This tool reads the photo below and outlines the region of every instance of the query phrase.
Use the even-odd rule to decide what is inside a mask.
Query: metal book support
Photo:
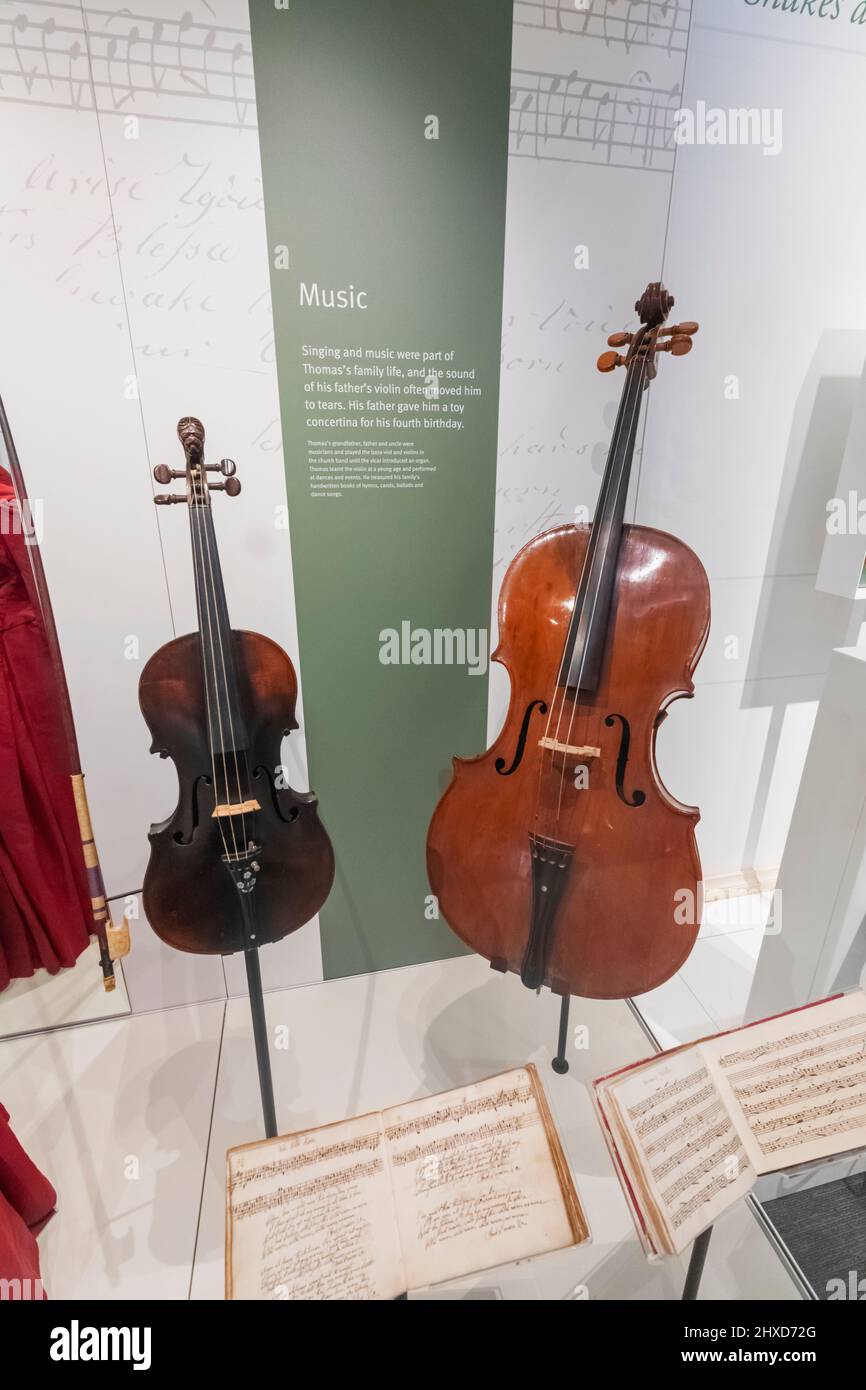
[[[689,1264],[681,1297],[682,1301],[695,1301],[698,1297],[699,1289],[713,1227],[711,1225],[693,1241]],[[570,995],[563,995],[561,999],[558,1037],[556,1053],[551,1063],[552,1069],[559,1075],[566,1074],[570,1068],[566,1055],[570,1006]],[[628,1001],[635,1012],[635,1007],[632,1001]]]

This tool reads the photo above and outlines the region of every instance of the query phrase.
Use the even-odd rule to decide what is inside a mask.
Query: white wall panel
[[[110,894],[139,889],[147,860],[147,826],[171,811],[177,786],[173,768],[148,754],[149,738],[138,709],[137,684],[145,660],[162,643],[196,626],[186,509],[153,507],[152,465],[183,462],[174,427],[181,414],[199,414],[207,426],[210,458],[235,457],[244,489],[239,499],[216,498],[216,523],[233,623],[267,633],[285,647],[297,666],[297,645],[268,285],[268,267],[246,4],[240,0],[193,4],[181,11],[167,0],[151,0],[133,16],[121,5],[74,7],[32,3],[0,17],[0,44],[20,78],[4,83],[0,104],[5,131],[0,233],[7,240],[0,271],[7,331],[0,347],[0,382],[31,492],[46,501],[44,555],[66,661],[98,843]],[[125,973],[134,1010],[225,993],[223,962],[171,953],[139,919]],[[283,942],[263,954],[265,986],[322,978],[317,923],[300,943]],[[297,786],[308,786],[302,731],[284,746],[284,759]]]
[[[689,6],[602,4],[577,13],[570,0],[516,0],[493,603],[507,564],[525,539],[594,506],[621,383],[594,370],[607,333],[633,322],[632,301],[662,271],[677,300],[673,318],[698,318],[702,327],[688,359],[661,361],[629,508],[636,519],[674,532],[696,548],[712,579],[714,622],[694,701],[676,707],[660,733],[660,765],[675,795],[702,805],[701,847],[707,875],[778,863],[829,651],[852,636],[859,610],[814,587],[825,539],[826,501],[835,491],[866,347],[865,183],[856,176],[856,153],[866,142],[862,74],[866,27],[819,24],[765,8],[696,0],[689,34]],[[25,0],[0,15],[4,62],[0,280],[7,328],[0,343],[0,382],[32,494],[46,499],[44,556],[58,616],[106,879],[115,895],[141,887],[148,823],[168,813],[176,791],[172,768],[149,756],[135,691],[143,660],[161,643],[195,623],[184,510],[153,508],[151,466],[181,460],[173,428],[183,412],[204,418],[213,456],[235,457],[245,490],[236,502],[217,497],[216,518],[234,624],[268,632],[298,661],[288,532],[273,523],[285,499],[246,3],[242,0],[145,1],[133,17],[111,0],[85,7],[95,87],[91,88],[80,10]],[[782,109],[783,151],[665,144],[665,126],[679,102]],[[178,959],[141,924],[127,974],[133,1009],[214,996],[226,987],[222,963]],[[265,983],[286,985],[322,974],[316,926],[264,954]],[[302,733],[284,751],[292,775],[307,785]],[[501,720],[506,684],[498,673],[491,682],[490,728]],[[228,963],[229,990],[242,988],[242,963]],[[136,375],[140,400],[125,397],[128,376]],[[738,377],[739,398],[724,399],[729,377]],[[125,658],[128,637],[138,638],[139,659]],[[575,267],[575,248],[585,247],[589,265]]]

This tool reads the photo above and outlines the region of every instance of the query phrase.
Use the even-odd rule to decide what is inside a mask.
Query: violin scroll
[[[156,505],[169,505],[200,498],[206,472],[219,472],[226,481],[207,483],[209,491],[224,491],[228,497],[236,497],[241,491],[241,481],[236,477],[237,466],[234,460],[225,458],[215,465],[204,464],[204,448],[205,432],[203,424],[195,417],[181,417],[177,425],[177,433],[186,457],[186,468],[178,470],[171,469],[166,465],[158,465],[153,470],[153,477],[163,486],[176,479],[187,478],[189,485],[189,494],[163,494],[155,496],[154,501]]]
[[[181,417],[177,425],[177,433],[186,455],[188,466],[193,466],[199,462],[203,456],[205,435],[205,430],[202,422],[195,417]]]

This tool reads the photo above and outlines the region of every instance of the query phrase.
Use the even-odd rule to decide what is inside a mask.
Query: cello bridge
[[[546,750],[585,758],[596,758],[601,756],[601,748],[596,746],[569,745],[554,738],[545,736],[539,740],[539,747]]]

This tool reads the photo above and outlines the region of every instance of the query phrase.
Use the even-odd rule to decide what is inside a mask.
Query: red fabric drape
[[[31,597],[32,576],[9,474],[0,467],[0,991],[13,979],[31,976],[40,966],[52,973],[73,964],[87,945],[93,922],[60,716],[60,698],[41,619]]]
[[[39,1296],[34,1290],[34,1282],[40,1278],[39,1252],[35,1236],[45,1223],[56,1205],[56,1194],[52,1186],[26,1154],[9,1127],[9,1113],[0,1104],[0,1281],[19,1281],[18,1296]]]

